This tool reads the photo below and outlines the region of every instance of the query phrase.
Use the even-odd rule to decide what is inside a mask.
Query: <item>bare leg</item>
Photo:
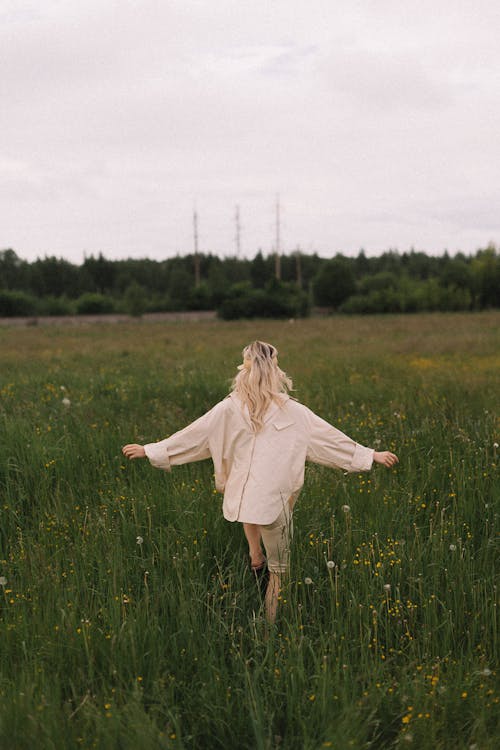
[[[265,559],[261,545],[261,532],[259,524],[243,523],[244,532],[249,546],[249,550],[252,566],[259,566]]]
[[[274,623],[276,618],[278,603],[278,598],[281,586],[282,573],[270,572],[269,575],[269,580],[266,592],[265,601],[266,617],[269,623]]]

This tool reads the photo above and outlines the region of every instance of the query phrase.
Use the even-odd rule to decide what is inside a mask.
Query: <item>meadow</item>
[[[281,321],[105,324],[99,326],[0,328],[0,750],[73,749],[298,750],[384,748],[491,750],[499,746],[498,618],[495,574],[499,483],[500,312]],[[280,364],[295,381],[295,397],[362,444],[397,452],[401,462],[392,472],[376,466],[369,474],[349,474],[311,465],[295,513],[291,573],[280,595],[280,609],[275,628],[265,626],[260,593],[249,571],[242,527],[224,521],[209,461],[176,468],[168,475],[142,462],[125,462],[119,450],[124,443],[157,441],[185,425],[226,395],[244,345],[256,337],[273,342],[281,352]]]

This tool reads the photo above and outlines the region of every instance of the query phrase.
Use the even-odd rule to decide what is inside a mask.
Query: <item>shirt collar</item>
[[[265,423],[272,419],[276,414],[289,399],[290,398],[287,394],[283,394],[283,399],[281,404],[273,401],[266,412],[263,421]],[[230,395],[231,399],[236,403],[246,422],[251,425],[251,422],[249,412],[247,405],[243,403],[240,397],[235,392],[231,392]]]

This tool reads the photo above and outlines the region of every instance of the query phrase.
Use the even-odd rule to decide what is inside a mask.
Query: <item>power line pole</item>
[[[280,198],[278,193],[276,199],[276,240],[275,263],[275,276],[277,280],[281,280],[281,262],[280,231]]]
[[[241,231],[240,214],[240,210],[239,205],[236,205],[235,214],[235,229],[236,257],[238,258],[240,257],[241,249]]]
[[[194,209],[193,218],[194,242],[194,263],[195,283],[195,287],[198,287],[200,284],[200,261],[198,249],[198,217],[196,209]]]

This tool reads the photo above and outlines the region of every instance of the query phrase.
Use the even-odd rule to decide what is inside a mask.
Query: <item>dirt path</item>
[[[9,317],[0,318],[0,325],[13,327],[67,325],[72,326],[107,323],[107,324],[144,321],[151,322],[193,322],[216,319],[216,311],[186,311],[182,312],[163,312],[144,314],[141,319],[122,314],[58,316]]]

